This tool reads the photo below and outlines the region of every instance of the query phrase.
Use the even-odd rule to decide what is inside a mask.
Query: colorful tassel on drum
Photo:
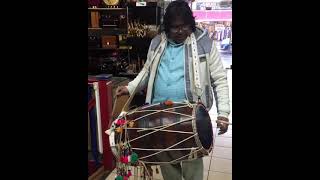
[[[131,170],[128,170],[127,176],[129,177],[132,176]]]
[[[119,175],[114,179],[117,180],[123,180],[125,179],[121,176]]]
[[[123,129],[122,127],[118,127],[117,129],[116,127],[116,132],[118,133],[122,133]]]
[[[131,171],[132,170],[128,170],[127,174],[125,174],[127,175],[123,177],[123,180],[129,180],[129,177],[132,176]]]
[[[134,125],[134,122],[132,121],[129,122],[129,126],[131,129]]]
[[[126,122],[126,120],[124,119],[117,119],[115,122],[116,125],[121,126],[119,125],[124,125]]]
[[[123,156],[120,158],[120,162],[127,164],[129,161],[130,163],[130,156]]]
[[[137,154],[133,152],[132,154],[128,156],[124,156],[120,157],[120,162],[127,164],[128,163],[133,163],[133,164],[137,162],[138,158],[138,155]]]
[[[136,163],[138,159],[138,155],[137,154],[133,152],[131,155],[131,158],[130,156],[131,161],[130,162],[134,164],[135,163]]]

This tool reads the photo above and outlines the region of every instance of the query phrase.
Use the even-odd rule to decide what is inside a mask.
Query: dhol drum
[[[178,163],[182,161],[191,160],[199,158],[208,155],[211,151],[213,147],[213,131],[210,117],[204,105],[200,103],[193,104],[181,102],[183,103],[168,101],[156,104],[142,106],[121,115],[113,122],[111,127],[108,131],[110,144],[113,153],[117,160],[123,162],[130,162],[130,159],[123,159],[134,152],[135,156],[135,161],[139,160],[141,162],[151,165],[158,165],[168,163]],[[133,156],[131,156],[131,162],[133,160]]]

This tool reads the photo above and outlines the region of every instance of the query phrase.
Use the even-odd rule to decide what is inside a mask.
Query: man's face
[[[172,20],[169,30],[169,38],[173,40],[173,41],[177,43],[181,43],[184,42],[187,37],[192,33],[191,28],[191,26],[184,23],[183,19],[179,17],[176,18]]]

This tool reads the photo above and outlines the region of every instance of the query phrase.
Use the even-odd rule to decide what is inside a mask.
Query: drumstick
[[[217,123],[222,123],[230,125],[232,125],[232,123],[226,121],[216,120]]]

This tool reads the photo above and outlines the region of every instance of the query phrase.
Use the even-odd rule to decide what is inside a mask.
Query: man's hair
[[[194,32],[196,29],[195,23],[195,19],[191,10],[188,4],[188,3],[183,0],[178,0],[171,2],[166,9],[166,10],[163,21],[164,27],[164,31],[168,34],[170,29],[171,23],[171,21],[178,17],[180,17],[183,19],[184,23],[190,25],[191,27],[192,32]]]

